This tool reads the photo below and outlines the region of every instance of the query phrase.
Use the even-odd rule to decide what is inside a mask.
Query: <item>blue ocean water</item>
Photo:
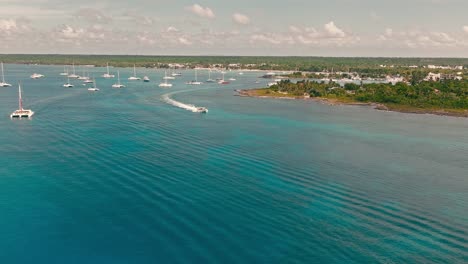
[[[122,80],[128,87],[121,89],[109,88],[115,81],[98,78],[106,69],[90,68],[91,74],[97,77],[98,93],[90,93],[77,80],[74,88],[62,88],[61,66],[5,65],[8,82],[22,81],[26,107],[36,112],[32,120],[9,120],[9,114],[17,108],[17,87],[0,88],[0,263],[418,263],[468,263],[468,119],[386,112],[355,106],[329,106],[307,101],[243,98],[235,96],[232,90],[263,86],[255,83],[259,73],[227,74],[225,78],[234,77],[238,79],[230,85],[207,84],[200,86],[188,86],[183,83],[193,78],[193,72],[187,71],[169,90],[156,87],[164,73],[160,70],[138,69],[140,76],[148,75],[153,81],[127,83],[126,78],[132,74],[132,69],[120,69]],[[208,115],[193,113],[166,103],[161,96],[172,91],[174,100],[209,108]],[[28,76],[35,71],[46,75],[45,79],[31,80]],[[207,73],[199,70],[199,79],[207,78]]]

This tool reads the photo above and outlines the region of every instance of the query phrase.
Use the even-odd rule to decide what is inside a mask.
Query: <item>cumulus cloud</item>
[[[192,42],[186,38],[184,37],[179,37],[178,40],[180,44],[187,45],[192,45]]]
[[[394,47],[409,48],[413,49],[430,48],[460,48],[467,47],[468,43],[467,39],[463,36],[456,34],[446,32],[434,31],[422,31],[418,30],[402,31],[395,31],[391,29],[386,29],[385,32],[378,37],[378,41],[382,41],[385,44]]]
[[[181,31],[177,28],[173,26],[169,26],[166,30],[166,32],[170,33],[173,32],[177,32]]]
[[[345,37],[345,32],[341,29],[337,27],[333,21],[330,22],[324,25],[324,28],[327,34],[332,37],[336,37],[341,38]]]
[[[194,5],[187,7],[186,9],[192,13],[200,17],[205,18],[211,18],[209,19],[215,18],[215,15],[213,11],[208,7],[204,7],[198,4],[194,4]]]
[[[232,18],[235,23],[242,25],[248,25],[250,22],[250,18],[246,15],[238,13],[234,13],[236,14],[233,14]]]
[[[16,34],[23,33],[30,30],[30,28],[29,24],[30,24],[29,20],[23,19],[0,19],[0,32],[4,35],[12,35]]]
[[[465,33],[468,33],[468,26],[463,26],[462,28]]]

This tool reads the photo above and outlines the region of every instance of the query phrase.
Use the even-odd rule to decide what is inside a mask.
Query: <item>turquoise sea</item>
[[[160,70],[137,69],[140,76],[147,75],[153,80],[149,83],[126,81],[134,69],[120,69],[122,81],[128,87],[118,90],[109,87],[116,81],[99,78],[105,68],[89,68],[101,91],[92,94],[76,80],[74,88],[63,88],[62,66],[4,65],[9,83],[22,80],[25,107],[36,111],[32,120],[9,120],[9,114],[17,108],[17,87],[0,88],[0,263],[468,263],[468,119],[462,118],[384,112],[357,106],[330,106],[308,101],[244,98],[234,96],[233,90],[264,86],[266,82],[255,83],[261,73],[227,73],[226,78],[234,77],[238,80],[229,85],[208,84],[188,87],[184,82],[193,78],[193,71],[185,71],[169,90],[157,87],[164,72]],[[208,114],[193,113],[166,103],[161,96],[173,92],[171,99],[208,108]],[[47,77],[37,80],[28,79],[35,71]],[[207,79],[207,72],[198,71],[199,80]]]

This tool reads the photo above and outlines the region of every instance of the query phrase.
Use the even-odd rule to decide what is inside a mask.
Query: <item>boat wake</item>
[[[170,97],[172,94],[183,92],[181,91],[177,92],[175,92],[162,95],[162,99],[167,103],[180,108],[193,112],[198,113],[207,113],[208,111],[208,109],[204,107],[200,107],[190,104],[183,103],[175,100]]]

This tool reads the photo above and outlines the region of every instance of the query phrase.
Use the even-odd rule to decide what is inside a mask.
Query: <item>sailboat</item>
[[[134,75],[128,78],[128,80],[132,81],[137,80],[141,80],[141,78],[136,76],[136,67],[134,63]]]
[[[150,82],[150,78],[148,76],[144,76],[143,79],[144,82]]]
[[[86,76],[85,73],[84,67],[82,67],[82,76],[79,76],[78,79],[81,80],[87,80],[90,78]]]
[[[18,103],[19,101],[19,109],[13,112],[10,116],[10,118],[20,118],[18,119],[25,118],[31,118],[34,114],[34,112],[32,110],[28,109],[23,109],[23,104],[22,97],[21,86],[22,85],[18,84],[19,98]]]
[[[93,87],[88,88],[88,91],[93,91],[93,92],[97,91],[101,90],[100,89],[96,87],[96,83],[94,78],[93,83]]]
[[[165,76],[163,79],[164,79],[164,83],[160,83],[159,86],[160,87],[166,87],[164,88],[172,87],[172,84],[168,83],[168,79],[166,78],[165,77],[167,77],[167,71],[165,71]]]
[[[64,66],[64,71],[61,73],[59,74],[62,76],[66,76],[70,73],[68,73],[68,68],[67,70],[66,66]]]
[[[215,80],[211,79],[211,68],[209,71],[209,77],[208,75],[209,78],[205,81],[208,83],[212,83],[217,82]]]
[[[72,88],[73,86],[74,85],[70,83],[70,77],[67,77],[67,83],[63,84],[63,87],[68,88]]]
[[[225,85],[230,83],[231,82],[225,81],[224,74],[225,76],[225,72],[223,70],[222,75],[222,79],[218,81],[218,85],[219,84]]]
[[[171,76],[176,77],[176,76],[180,76],[183,75],[179,72],[176,73],[175,70],[175,66],[174,66]]]
[[[70,78],[79,78],[78,74],[77,76],[75,71],[75,67],[74,62],[72,66],[73,72],[73,73],[67,76]]]
[[[201,85],[202,83],[197,80],[197,69],[195,69],[195,80],[190,81],[185,84],[192,85]]]
[[[0,83],[0,87],[11,87],[12,85],[8,83],[5,82],[4,73],[4,69],[3,62],[1,62],[1,66],[2,78],[2,82]]]
[[[109,69],[109,65],[108,62],[106,67],[107,69],[107,73],[103,74],[102,77],[105,78],[113,78],[116,76],[112,74],[110,74]]]
[[[126,87],[120,83],[120,74],[118,70],[118,76],[117,74],[118,78],[118,82],[117,83],[112,85],[112,88],[121,88]]]
[[[165,76],[162,78],[165,80],[174,80],[175,78],[173,74],[171,75],[173,76],[168,76],[167,73],[167,71],[165,71]]]

